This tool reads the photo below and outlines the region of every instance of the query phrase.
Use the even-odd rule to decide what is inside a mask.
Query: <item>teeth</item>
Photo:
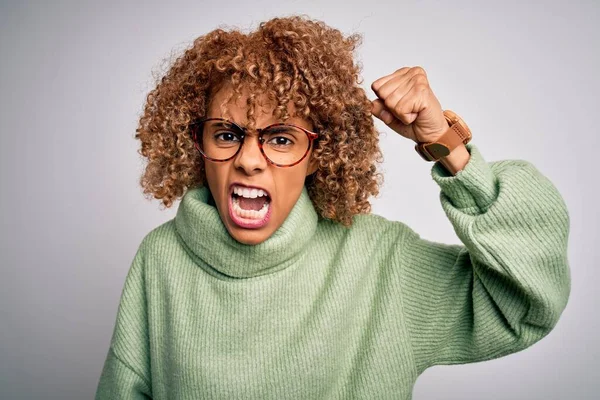
[[[267,193],[261,189],[250,189],[238,186],[234,186],[233,192],[237,195],[242,196],[247,198],[251,198],[262,197],[267,196]]]
[[[268,210],[269,206],[269,202],[265,202],[265,203],[261,209],[257,211],[253,210],[246,210],[242,209],[239,205],[239,201],[235,196],[232,200],[233,206],[233,210],[237,216],[247,219],[258,219],[260,220],[264,218]]]

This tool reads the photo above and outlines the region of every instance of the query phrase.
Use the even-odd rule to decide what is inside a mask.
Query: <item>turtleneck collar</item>
[[[254,245],[243,244],[234,239],[227,230],[220,216],[208,187],[204,186],[188,189],[180,202],[175,218],[175,226],[178,233],[191,251],[205,263],[198,263],[212,274],[221,274],[235,278],[249,278],[279,271],[293,264],[299,259],[309,243],[317,228],[318,215],[309,197],[306,187],[304,187],[298,200],[281,226],[264,242]]]

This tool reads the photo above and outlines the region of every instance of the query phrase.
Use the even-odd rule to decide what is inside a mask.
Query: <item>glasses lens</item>
[[[263,143],[263,150],[267,158],[274,163],[284,166],[296,163],[305,155],[309,148],[310,142],[306,133],[300,129],[289,125],[279,125],[270,128],[262,133]],[[210,120],[199,124],[197,138],[200,149],[205,156],[215,160],[225,160],[234,156],[243,140],[244,133],[228,122],[219,120]]]
[[[233,156],[237,151],[242,140],[242,134],[235,126],[225,121],[215,120],[211,120],[200,123],[199,130],[200,136],[198,142],[200,149],[207,157],[218,160],[224,160]]]
[[[306,153],[310,145],[308,135],[303,131],[295,127],[287,125],[273,126],[263,133],[263,150],[266,156],[273,162],[280,165],[288,165],[293,164],[300,160]]]

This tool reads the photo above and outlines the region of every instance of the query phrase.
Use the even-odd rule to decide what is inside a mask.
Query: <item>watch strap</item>
[[[459,122],[458,118],[454,119],[454,113],[443,111],[449,126],[445,133],[434,142],[420,142],[415,145],[415,150],[427,161],[436,161],[443,157],[449,155],[451,151],[461,144],[467,144],[471,138],[469,127],[465,127]]]

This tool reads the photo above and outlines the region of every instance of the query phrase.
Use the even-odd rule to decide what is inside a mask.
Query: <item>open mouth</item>
[[[229,197],[229,212],[230,220],[239,227],[251,229],[256,229],[261,228],[267,225],[270,219],[273,209],[272,204],[272,200],[269,193],[265,190],[260,188],[243,185],[233,184],[231,190]]]
[[[254,220],[262,220],[266,217],[271,201],[269,195],[253,197],[247,197],[232,192],[231,198],[232,206],[232,210],[235,216],[239,218]]]

